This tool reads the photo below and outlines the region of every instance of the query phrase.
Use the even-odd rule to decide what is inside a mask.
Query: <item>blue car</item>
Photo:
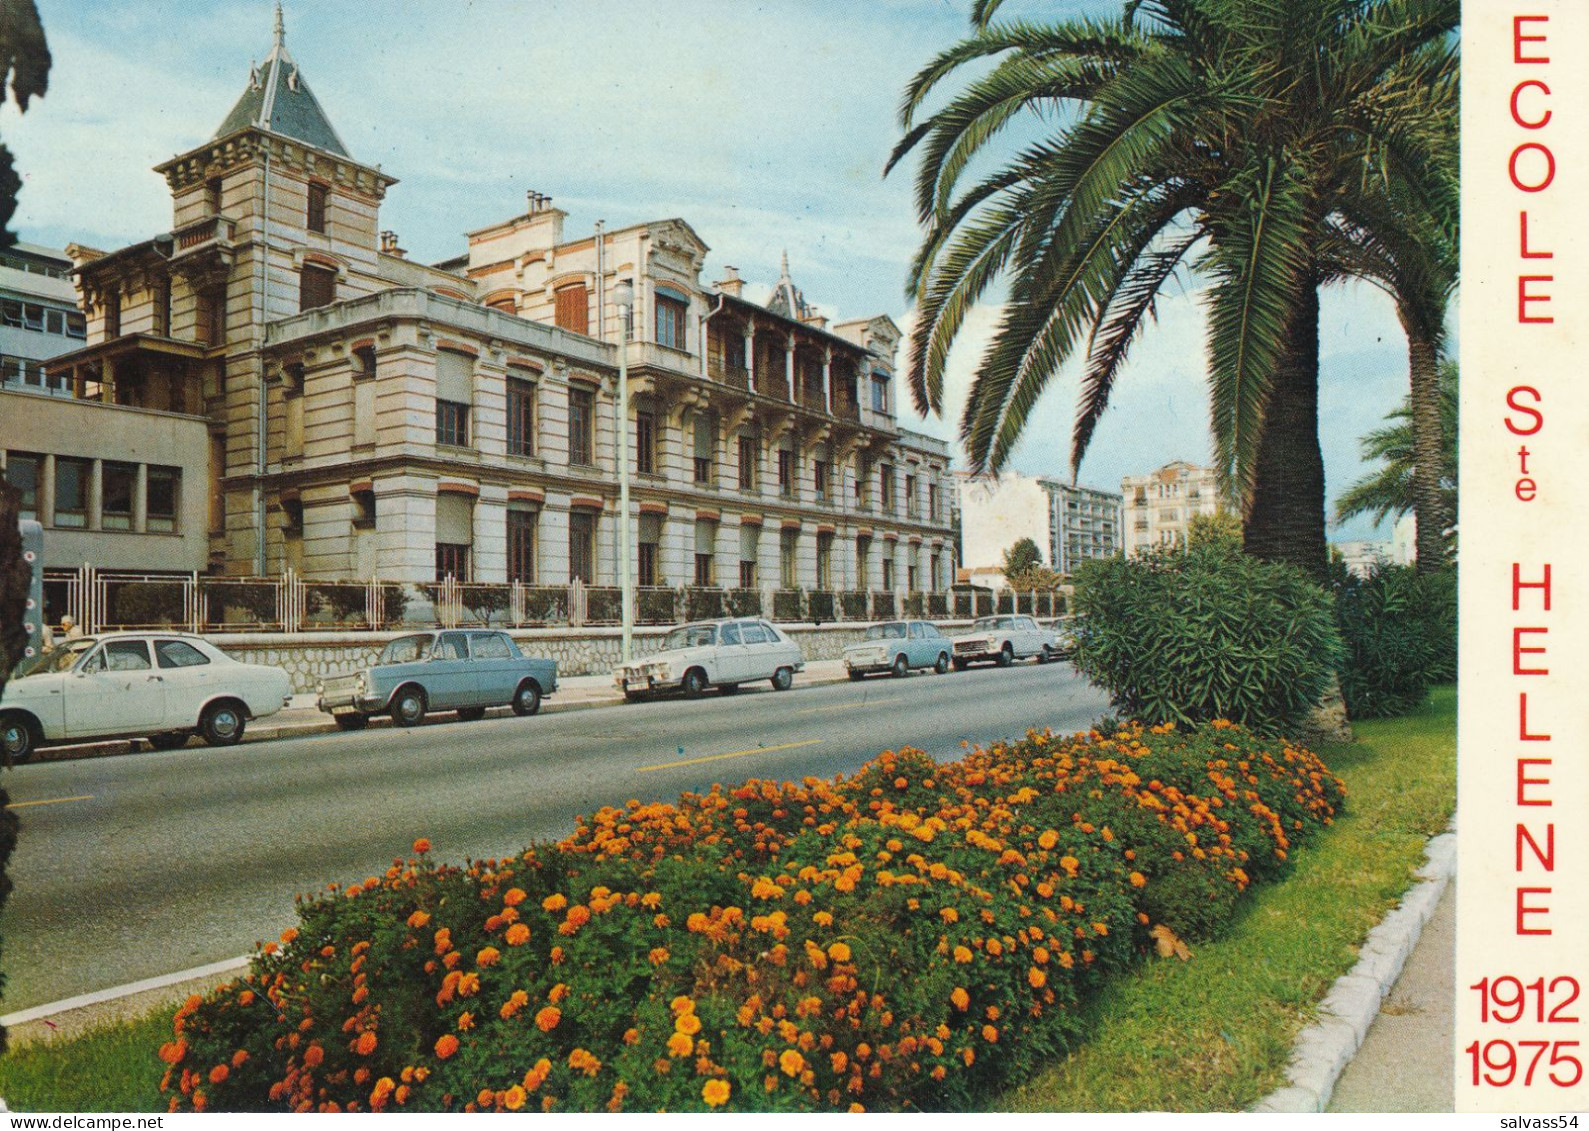
[[[516,715],[527,716],[538,712],[543,697],[557,691],[556,664],[553,660],[523,656],[507,633],[487,630],[442,630],[409,634],[390,641],[374,665],[356,672],[329,678],[319,686],[319,705],[344,730],[362,729],[373,714],[387,713],[400,726],[417,726],[430,711],[454,711],[461,720],[479,719],[490,706],[510,706]]]
[[[899,620],[876,623],[868,627],[863,640],[845,647],[843,657],[847,673],[851,680],[858,680],[870,673],[887,671],[896,676],[905,676],[913,669],[931,668],[940,673],[948,671],[951,665],[952,643],[930,622],[919,620]]]

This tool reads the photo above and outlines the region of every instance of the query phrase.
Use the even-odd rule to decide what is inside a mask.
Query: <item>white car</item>
[[[953,667],[963,671],[970,663],[988,661],[1006,667],[1016,659],[1035,657],[1040,664],[1061,657],[1061,648],[1058,636],[1053,630],[1041,627],[1033,617],[1025,615],[1003,615],[978,619],[969,632],[954,638]]]
[[[614,682],[629,700],[657,693],[677,691],[692,699],[710,686],[732,694],[742,683],[768,679],[775,690],[788,690],[795,673],[804,669],[804,660],[798,646],[783,631],[766,621],[752,617],[686,624],[671,631],[658,652],[614,669]]]
[[[0,746],[10,762],[22,762],[41,746],[110,738],[144,737],[157,749],[176,749],[197,732],[209,746],[228,746],[241,740],[247,720],[272,715],[291,702],[292,690],[289,674],[277,667],[240,663],[200,637],[172,632],[122,632],[73,639],[22,664],[0,694]]]

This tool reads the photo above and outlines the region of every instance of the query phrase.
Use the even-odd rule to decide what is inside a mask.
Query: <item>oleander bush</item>
[[[1331,596],[1293,566],[1254,559],[1235,546],[1217,540],[1188,548],[1170,547],[1131,558],[1120,557],[1084,563],[1075,576],[1076,644],[1072,659],[1077,669],[1109,692],[1120,715],[1156,722],[1196,723],[1222,717],[1271,734],[1292,729],[1316,705],[1335,677],[1342,649]]]
[[[1422,577],[1410,567],[1384,566],[1361,578],[1336,565],[1332,577],[1337,619],[1344,647],[1340,678],[1342,694],[1353,718],[1395,717],[1413,711],[1426,703],[1431,686],[1455,679],[1456,602],[1454,569]]]
[[[1344,800],[1340,783],[1314,755],[1218,721],[1192,730],[1137,725],[1063,738],[1036,732],[941,765],[917,750],[884,753],[851,778],[781,783],[754,780],[660,803],[601,809],[562,842],[460,867],[433,862],[425,840],[381,875],[299,901],[300,923],[258,953],[245,976],[183,1006],[161,1054],[171,1110],[688,1110],[965,1109],[1086,1038],[1081,1006],[1107,976],[1151,951],[1186,954],[1182,938],[1212,930],[1250,884],[1281,875],[1293,847],[1332,819]]]

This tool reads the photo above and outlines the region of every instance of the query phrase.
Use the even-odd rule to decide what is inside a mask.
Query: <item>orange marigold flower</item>
[[[561,946],[553,946],[549,952],[548,956],[553,965],[562,964],[565,956],[565,952]]]
[[[701,1030],[702,1026],[700,1019],[693,1013],[687,1013],[678,1017],[675,1026],[677,1032],[689,1036],[693,1036]]]
[[[454,1035],[449,1033],[441,1036],[436,1042],[434,1048],[435,1055],[442,1060],[448,1059],[458,1051],[460,1043]]]
[[[720,1107],[728,1101],[731,1091],[731,1085],[727,1081],[720,1079],[709,1080],[703,1087],[702,1092],[703,1101],[710,1107]]]
[[[841,1074],[845,1072],[848,1065],[848,1057],[846,1053],[841,1050],[830,1054],[830,1058],[832,1070],[835,1074]]]
[[[554,1004],[560,1002],[566,998],[569,992],[569,987],[564,983],[561,982],[554,985],[548,993],[548,1000]]]
[[[640,1037],[639,1029],[631,1027],[624,1032],[622,1039],[626,1045],[634,1045],[639,1043]]]
[[[219,1084],[224,1082],[230,1074],[229,1067],[224,1064],[220,1064],[213,1067],[208,1074],[209,1081],[213,1084]]]
[[[840,942],[835,942],[829,946],[827,952],[830,958],[836,962],[848,962],[851,958],[851,949],[846,943]]]
[[[967,991],[961,987],[956,987],[951,994],[951,1001],[958,1010],[964,1011],[969,1008],[970,1000]]]
[[[666,1046],[670,1055],[674,1057],[681,1057],[688,1056],[693,1050],[693,1042],[690,1036],[680,1032],[674,1032],[668,1039]]]
[[[460,1015],[457,1024],[457,1028],[461,1031],[467,1031],[474,1028],[475,1024],[472,1012],[466,1011]]]
[[[373,1053],[377,1047],[378,1041],[376,1034],[372,1031],[366,1030],[359,1035],[355,1044],[354,1050],[358,1055],[367,1056]]]
[[[493,965],[499,961],[500,957],[500,953],[496,947],[487,946],[483,948],[477,953],[476,960],[477,966],[486,967]]]
[[[805,1058],[796,1050],[790,1049],[783,1052],[779,1058],[779,1066],[786,1075],[794,1077],[800,1074],[806,1067]]]
[[[505,1108],[511,1111],[516,1111],[522,1108],[527,1099],[527,1092],[519,1085],[513,1085],[503,1093],[502,1101]]]
[[[1146,877],[1141,873],[1137,871],[1132,871],[1129,876],[1130,883],[1135,887],[1143,887],[1147,882]]]
[[[233,1067],[241,1067],[249,1058],[249,1054],[246,1050],[238,1049],[234,1053],[231,1059],[231,1063]]]
[[[1038,841],[1039,847],[1045,850],[1050,850],[1057,845],[1059,837],[1057,832],[1053,829],[1049,829],[1040,834]]]
[[[518,888],[511,888],[503,896],[504,904],[509,907],[515,907],[522,903],[527,897],[527,893]]]
[[[282,932],[280,937],[283,944],[288,945],[295,941],[299,934],[297,928],[289,927]]]
[[[559,1024],[562,1015],[560,1010],[554,1006],[548,1006],[542,1008],[537,1014],[535,1020],[537,1027],[544,1032],[549,1032]]]
[[[650,950],[648,957],[650,962],[654,965],[660,966],[668,961],[669,957],[669,951],[664,947],[658,947]]]
[[[1047,977],[1045,971],[1035,965],[1028,970],[1027,979],[1032,988],[1042,988],[1046,983]]]
[[[530,939],[530,930],[528,926],[522,923],[515,923],[508,928],[504,937],[509,946],[521,946]]]
[[[417,839],[413,843],[413,851],[418,854],[423,854],[429,852],[432,846],[431,841],[427,838],[422,837]]]
[[[542,902],[543,909],[550,913],[555,913],[562,910],[568,906],[568,901],[562,894],[554,894],[545,898]]]
[[[830,927],[833,922],[833,918],[832,914],[826,911],[819,911],[813,914],[813,919],[816,924],[823,927]]]
[[[317,1067],[323,1061],[324,1051],[322,1047],[318,1044],[311,1044],[305,1051],[303,1056],[304,1064],[309,1068]]]
[[[955,962],[962,964],[970,963],[973,959],[973,955],[971,950],[963,945],[957,945],[954,949],[953,955]]]
[[[695,1004],[690,997],[683,995],[678,995],[670,1003],[670,1009],[675,1016],[694,1012]]]

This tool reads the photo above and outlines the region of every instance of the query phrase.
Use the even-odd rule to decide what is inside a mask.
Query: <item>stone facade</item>
[[[1214,515],[1220,508],[1220,496],[1214,471],[1181,461],[1174,461],[1144,476],[1131,476],[1122,478],[1124,548],[1128,554],[1135,554],[1155,546],[1185,543],[1190,519],[1197,515]]]

